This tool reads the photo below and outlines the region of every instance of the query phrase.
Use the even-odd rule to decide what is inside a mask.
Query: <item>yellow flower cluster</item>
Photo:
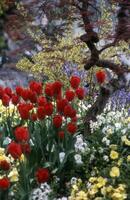
[[[119,184],[115,189],[112,185],[108,185],[108,183],[107,179],[100,176],[101,177],[91,177],[88,182],[90,186],[89,187],[85,189],[81,189],[81,187],[82,185],[79,186],[78,184],[73,185],[71,195],[69,198],[69,200],[103,200],[105,196],[105,198],[109,198],[113,200],[122,200],[127,199],[126,188],[127,187],[123,184]]]
[[[35,64],[32,63],[26,58],[21,59],[17,64],[17,67],[25,71],[31,71],[31,73],[35,75],[39,78],[39,75],[43,74],[47,76],[50,80],[54,81],[57,80],[57,73],[59,78],[59,79],[63,81],[64,82],[67,78],[63,72],[62,66],[66,61],[74,63],[78,65],[80,69],[84,69],[83,62],[86,56],[86,45],[77,38],[75,39],[69,34],[64,38],[58,38],[58,42],[55,44],[50,41],[45,37],[41,41],[44,48],[44,50],[38,53],[34,56],[32,58]]]
[[[15,161],[11,155],[6,156],[5,151],[5,149],[4,148],[0,148],[0,162],[3,161],[7,161],[9,163],[10,167],[9,171],[8,169],[8,174],[3,171],[1,171],[0,176],[0,178],[2,178],[6,175],[10,180],[10,182],[17,182],[19,180],[19,176],[18,172],[17,167],[19,163],[17,162],[15,162]]]
[[[83,190],[79,190],[79,187],[76,185],[74,185],[72,190],[71,195],[69,198],[69,200],[86,200],[93,199],[94,197],[94,200],[97,193],[98,193],[100,189],[106,185],[107,181],[107,179],[100,176],[101,177],[92,177],[89,179],[90,187],[84,191]]]
[[[122,200],[127,199],[126,188],[127,187],[123,184],[119,184],[118,187],[114,188],[114,187],[110,185],[102,189],[102,194],[106,196],[107,197],[111,198],[113,200]]]
[[[17,113],[14,111],[16,111],[14,105],[12,104],[11,103],[7,109],[6,107],[2,105],[2,101],[0,99],[0,122],[4,121],[6,118],[10,116],[11,118],[12,114],[15,119],[17,117]]]
[[[123,143],[128,146],[130,146],[130,141],[126,136],[122,136],[122,138],[121,138]]]

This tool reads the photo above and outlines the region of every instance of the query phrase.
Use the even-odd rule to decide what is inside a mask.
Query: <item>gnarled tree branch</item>
[[[117,39],[116,39],[111,43],[106,45],[100,50],[98,50],[95,44],[99,41],[99,37],[97,33],[93,30],[93,27],[88,15],[89,11],[89,0],[79,0],[80,3],[82,3],[82,7],[80,7],[80,12],[84,24],[84,28],[86,33],[79,38],[84,42],[85,42],[91,53],[91,55],[90,59],[86,61],[86,63],[84,67],[87,71],[88,70],[92,67],[96,66],[104,68],[107,68],[111,70],[116,74],[118,78],[116,79],[113,78],[110,82],[100,88],[100,93],[97,98],[95,102],[88,111],[84,120],[84,123],[86,127],[85,131],[87,134],[90,130],[90,129],[89,125],[91,120],[96,120],[96,116],[102,113],[107,103],[110,96],[117,90],[126,87],[127,80],[126,79],[125,74],[129,72],[129,70],[122,65],[119,65],[115,63],[110,60],[104,60],[100,59],[100,54],[106,49],[112,46],[116,46]]]

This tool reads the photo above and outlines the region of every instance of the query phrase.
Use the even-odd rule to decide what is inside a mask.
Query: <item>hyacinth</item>
[[[109,101],[109,103],[111,107],[112,110],[121,110],[123,108],[129,108],[130,104],[130,92],[124,89],[122,89],[117,91],[111,96],[111,97]]]
[[[65,62],[63,66],[63,71],[67,76],[69,78],[72,76],[77,76],[81,78],[81,80],[85,80],[86,76],[87,76],[87,72],[78,68],[78,65],[71,62]]]

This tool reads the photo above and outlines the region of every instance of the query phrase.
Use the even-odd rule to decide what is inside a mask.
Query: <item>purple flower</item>
[[[126,89],[122,89],[117,91],[111,96],[110,100],[111,108],[117,110],[121,110],[123,108],[128,108],[130,104],[130,92],[125,90]]]

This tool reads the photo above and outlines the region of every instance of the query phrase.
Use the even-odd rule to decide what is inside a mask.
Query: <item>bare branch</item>
[[[102,51],[106,50],[106,49],[111,47],[114,46],[115,46],[116,42],[115,40],[114,42],[107,44],[100,50],[99,49],[99,54],[103,53],[102,52]]]

